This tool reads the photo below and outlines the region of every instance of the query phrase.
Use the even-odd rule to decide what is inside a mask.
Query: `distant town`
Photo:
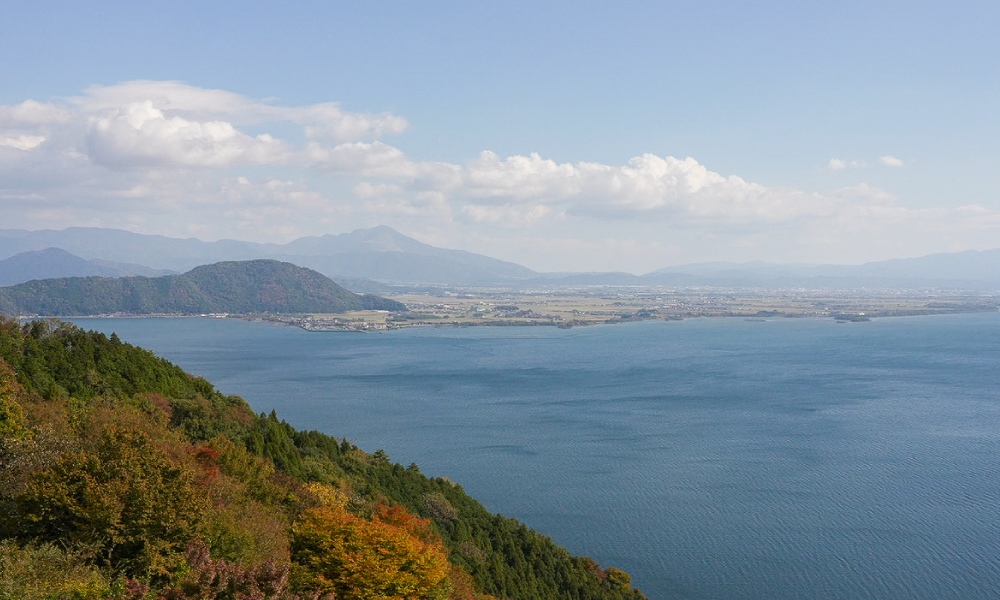
[[[404,312],[379,310],[353,311],[337,314],[289,315],[240,315],[244,318],[300,327],[309,331],[341,331],[380,332],[407,327],[448,326],[543,326],[570,327],[652,320],[674,320],[703,317],[733,317],[754,320],[778,318],[829,318],[843,322],[861,322],[882,317],[996,311],[1000,306],[1000,296],[980,293],[900,290],[815,290],[618,287],[592,287],[519,290],[490,288],[456,289],[437,289],[384,294],[388,298],[404,303],[408,310]]]

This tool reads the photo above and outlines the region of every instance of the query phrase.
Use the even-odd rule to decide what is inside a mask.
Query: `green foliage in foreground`
[[[23,326],[0,316],[0,600],[11,598],[219,598],[315,599],[334,588],[338,598],[446,597],[467,600],[491,598],[593,600],[642,599],[625,573],[573,555],[517,521],[492,514],[451,481],[423,476],[415,464],[407,468],[391,463],[382,451],[369,455],[348,442],[314,431],[298,431],[274,415],[255,415],[241,398],[221,394],[211,385],[144,350],[61,322],[33,322]],[[399,560],[390,568],[371,562],[378,554],[361,546],[395,539],[402,557],[416,549],[448,556],[451,573],[419,596],[402,592],[401,581],[415,581],[418,560]],[[296,531],[325,536],[342,554],[317,566],[315,555],[305,564]],[[371,581],[384,582],[378,591],[352,589],[348,579],[337,581],[339,572],[357,573],[373,568]],[[315,523],[331,523],[328,533],[317,532]]]
[[[36,280],[0,289],[0,312],[10,314],[67,315],[89,315],[118,313],[141,314],[266,313],[335,313],[353,310],[377,309],[398,311],[406,309],[401,303],[376,296],[354,294],[316,271],[273,260],[223,262],[198,267],[184,274],[158,277],[78,277]]]

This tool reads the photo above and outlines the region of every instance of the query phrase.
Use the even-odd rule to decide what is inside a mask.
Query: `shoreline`
[[[881,291],[847,290],[836,291],[791,289],[657,289],[592,288],[584,290],[545,290],[525,292],[491,289],[451,290],[447,289],[396,294],[389,298],[405,307],[405,311],[357,310],[340,313],[239,313],[216,312],[180,313],[142,313],[113,312],[87,315],[61,315],[51,317],[69,320],[83,318],[181,318],[236,319],[296,327],[312,332],[379,332],[418,327],[543,327],[571,328],[645,321],[665,321],[695,318],[741,318],[755,321],[796,318],[826,318],[841,322],[865,322],[885,317],[988,312],[1000,311],[1000,295],[970,292],[886,290]],[[38,315],[21,315],[20,320],[50,317]]]
[[[780,313],[763,315],[730,313],[712,313],[622,318],[611,318],[604,320],[559,321],[541,318],[525,321],[495,319],[435,321],[405,319],[397,321],[370,322],[344,321],[339,324],[328,324],[321,320],[317,322],[313,315],[293,314],[202,314],[151,313],[147,314],[117,313],[89,315],[24,315],[12,317],[20,323],[41,319],[57,319],[71,322],[78,319],[231,319],[290,327],[296,327],[312,333],[383,333],[396,330],[416,328],[522,327],[553,327],[562,329],[641,322],[678,321],[696,318],[738,318],[748,322],[765,322],[777,320],[810,318],[819,319],[831,319],[838,323],[864,323],[879,319],[898,317],[927,316],[1000,312],[1000,308],[984,306],[962,310],[941,308],[926,310],[898,311],[882,314],[875,312],[824,314],[798,314]]]

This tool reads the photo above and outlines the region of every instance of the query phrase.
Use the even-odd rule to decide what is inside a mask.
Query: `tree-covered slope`
[[[22,326],[0,316],[0,599],[66,598],[165,599],[438,599],[595,600],[642,599],[625,573],[573,555],[519,522],[492,514],[450,480],[424,477],[417,466],[394,465],[381,451],[369,455],[348,442],[314,431],[298,431],[274,415],[255,415],[241,398],[220,394],[210,383],[123,341],[54,321],[35,321]]]
[[[354,294],[317,272],[287,263],[271,260],[224,262],[198,267],[184,274],[151,278],[145,277],[106,278],[102,277],[79,277],[38,280],[0,289],[0,311],[9,314],[65,315],[88,315],[118,313],[142,314],[259,313],[331,313],[366,309],[405,310],[401,303],[375,296]]]

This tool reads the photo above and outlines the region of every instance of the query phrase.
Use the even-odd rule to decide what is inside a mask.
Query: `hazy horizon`
[[[1000,6],[848,2],[824,7],[785,2],[638,3],[623,7],[591,2],[511,3],[483,6],[455,2],[342,6],[310,2],[281,7],[257,2],[147,7],[100,1],[96,4],[17,4],[8,10],[9,31],[0,39],[4,84],[0,94],[0,228],[36,230],[81,226],[117,228],[144,234],[276,243],[385,225],[433,246],[471,251],[546,272],[621,271],[640,274],[671,266],[710,262],[844,265],[1000,247],[998,82],[984,75],[1000,68],[992,26],[1000,15]]]
[[[623,273],[640,276],[650,274],[657,271],[690,267],[706,267],[714,265],[730,265],[738,267],[744,267],[754,264],[778,267],[795,268],[832,267],[845,267],[856,266],[882,261],[869,261],[861,263],[816,263],[794,262],[775,262],[755,260],[745,261],[706,261],[664,265],[657,268],[645,271],[640,271],[624,269],[615,271],[599,271],[591,270],[569,271],[540,271],[536,269],[531,269],[540,275],[552,275],[576,273],[582,274],[591,273]],[[253,240],[232,238],[203,239],[196,236],[175,237],[171,236],[162,236],[179,240],[191,240],[205,243],[226,242],[233,242],[257,244],[267,242],[257,242]],[[387,227],[404,236],[409,237],[407,234],[389,226],[376,226],[371,228],[362,228],[340,234],[324,234],[316,236],[304,236],[279,245],[284,245],[302,239],[344,235],[366,231],[380,227]],[[42,233],[47,232],[60,233],[72,228],[66,228],[57,230],[24,230],[0,229],[0,233],[7,231],[23,231],[27,233]],[[902,260],[924,258],[935,254],[905,257],[897,257],[885,260]],[[39,248],[36,252],[52,248],[64,249],[57,246],[49,246],[45,248]],[[456,248],[438,247],[447,250],[457,250]],[[106,228],[115,231],[128,231],[112,228]],[[0,256],[0,260],[5,260],[6,256]],[[136,264],[141,264],[140,260],[136,258]],[[482,255],[491,258],[498,258],[488,255]],[[1000,250],[999,248],[985,250]],[[89,229],[85,227],[80,229]]]

